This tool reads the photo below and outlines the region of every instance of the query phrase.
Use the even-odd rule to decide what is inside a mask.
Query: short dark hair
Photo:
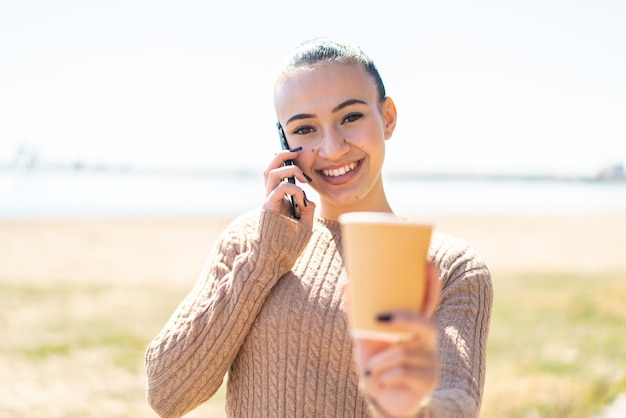
[[[334,61],[345,63],[361,64],[371,78],[375,85],[381,102],[386,98],[386,93],[383,81],[372,59],[363,52],[360,47],[350,42],[335,40],[327,38],[316,38],[300,45],[289,54],[287,59],[280,72],[277,81],[289,76],[292,70],[305,66],[313,66],[321,62],[327,62]]]

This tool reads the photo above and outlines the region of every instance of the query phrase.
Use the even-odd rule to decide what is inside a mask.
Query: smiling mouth
[[[342,167],[334,169],[326,170],[321,170],[322,174],[323,174],[328,177],[337,177],[342,176],[351,171],[355,169],[359,164],[359,162],[352,162]]]

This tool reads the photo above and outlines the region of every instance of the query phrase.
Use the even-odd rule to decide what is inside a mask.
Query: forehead
[[[298,67],[286,74],[277,81],[274,91],[274,104],[279,117],[285,112],[289,113],[310,112],[316,108],[333,107],[346,100],[357,98],[370,103],[376,103],[377,93],[375,84],[361,63],[344,63],[332,61],[319,63],[311,66]]]

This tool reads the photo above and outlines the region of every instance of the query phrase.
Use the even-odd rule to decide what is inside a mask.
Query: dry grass
[[[155,417],[144,399],[143,354],[146,346],[190,288],[217,233],[226,222],[205,220],[163,221],[0,222],[0,328],[4,333],[0,345],[0,408],[3,417]],[[588,417],[626,388],[626,344],[623,338],[623,325],[626,321],[626,256],[626,224],[622,216],[568,219],[544,218],[442,218],[434,221],[444,229],[467,238],[483,254],[493,268],[496,295],[489,344],[488,374],[482,417]],[[188,416],[193,417],[223,417],[224,391]],[[578,236],[580,245],[571,242]]]
[[[161,283],[156,285],[116,283],[109,285],[68,282],[58,282],[51,286],[40,283],[28,284],[13,282],[0,285],[0,314],[4,337],[0,344],[4,366],[0,370],[0,404],[4,417],[82,417],[156,417],[147,404],[144,396],[145,384],[143,362],[143,353],[147,344],[156,334],[178,302],[184,295],[184,290]],[[222,416],[222,404],[203,407],[204,416]]]
[[[497,298],[495,302],[488,351],[488,376],[482,417],[539,417],[588,418],[626,389],[626,343],[623,338],[623,327],[626,320],[626,276],[622,273],[610,273],[593,275],[525,273],[499,280],[496,284]]]

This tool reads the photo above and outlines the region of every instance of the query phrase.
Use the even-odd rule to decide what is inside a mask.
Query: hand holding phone
[[[281,144],[282,150],[288,150],[290,149],[283,129],[280,123],[281,122],[277,122],[277,127]],[[292,212],[292,216],[296,219],[300,219],[301,215],[300,208],[296,201],[294,196],[289,196]],[[288,177],[288,182],[295,185],[295,177]],[[286,160],[284,165],[294,165],[293,160]]]

